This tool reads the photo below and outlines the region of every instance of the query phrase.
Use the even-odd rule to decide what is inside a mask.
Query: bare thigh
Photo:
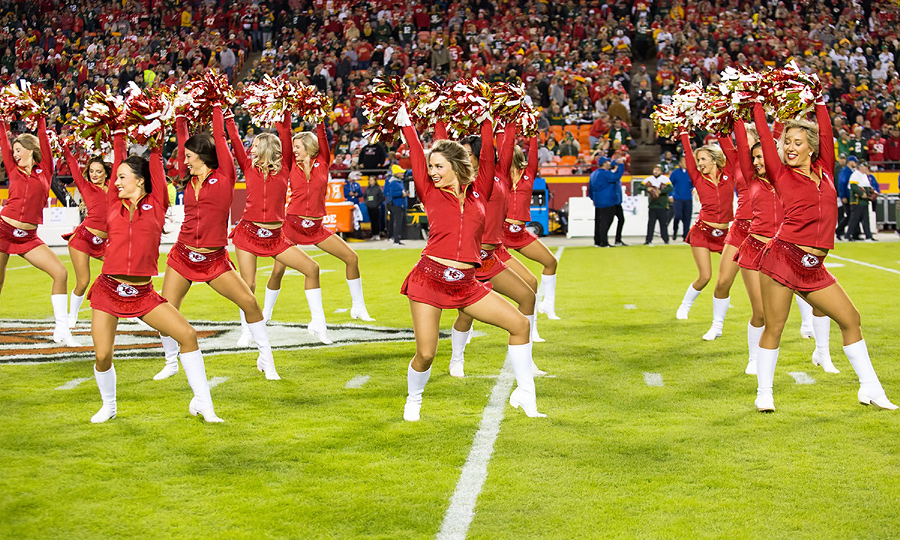
[[[750,323],[757,328],[765,325],[765,319],[759,280],[759,271],[742,268],[740,270],[745,287],[750,301],[752,313]]]
[[[95,352],[95,367],[98,372],[104,372],[110,369],[112,364],[114,349],[114,343],[118,321],[117,317],[101,310],[93,309],[91,320],[91,334],[93,345]]]
[[[345,273],[348,280],[358,279],[360,276],[357,253],[341,238],[336,234],[330,236],[315,246],[338,258],[345,263],[346,267]]]
[[[519,311],[525,315],[533,315],[535,306],[535,296],[533,291],[523,279],[515,272],[507,268],[490,280],[494,290],[508,297],[518,304]]]
[[[251,291],[255,291],[256,285],[257,263],[258,265],[257,256],[252,253],[236,248],[235,252],[241,277],[249,287]]]
[[[494,291],[472,305],[464,307],[460,310],[475,319],[500,328],[510,333],[509,344],[514,345],[527,344],[530,340],[530,325],[527,319],[511,304]]]
[[[180,344],[180,352],[184,353],[196,351],[199,347],[196,330],[190,324],[186,319],[175,307],[167,303],[158,306],[140,318],[147,324],[165,335],[169,335]]]
[[[416,344],[416,353],[412,361],[412,366],[416,371],[423,372],[430,368],[437,350],[439,336],[441,309],[427,304],[410,300],[410,307]]]
[[[524,256],[539,263],[544,266],[543,274],[548,275],[554,275],[557,270],[558,261],[546,246],[539,240],[537,240],[517,250]]]
[[[526,283],[534,292],[536,295],[538,287],[538,282],[536,276],[520,261],[516,257],[512,256],[505,264],[523,279]]]
[[[67,279],[68,273],[60,259],[56,256],[48,246],[41,245],[21,255],[28,262],[40,270],[50,275],[53,281],[52,290],[52,294],[67,294]]]
[[[813,307],[832,319],[838,324],[841,330],[844,345],[850,345],[863,339],[861,328],[860,315],[852,301],[839,283],[835,283],[822,290],[800,293]]]
[[[298,247],[294,246],[275,256],[276,263],[280,263],[285,266],[296,270],[305,275],[305,289],[316,289],[320,287],[319,274],[319,266],[313,259]]]
[[[695,290],[702,290],[708,283],[711,278],[712,272],[711,257],[711,253],[709,249],[701,247],[691,246],[692,253],[698,272],[698,278],[694,283]]]
[[[262,313],[255,296],[243,279],[233,269],[208,282],[212,289],[238,306],[245,314],[247,323],[254,323],[262,320]]]
[[[180,310],[184,298],[191,288],[192,282],[182,276],[170,266],[165,273],[161,294],[176,310]]]
[[[779,349],[781,336],[790,311],[794,291],[786,287],[760,271],[759,278],[762,302],[765,315],[765,329],[759,343],[761,348],[770,349]]]
[[[76,283],[73,292],[79,296],[83,296],[90,282],[91,273],[90,264],[90,256],[69,246],[68,250],[71,262],[75,271]]]
[[[720,260],[718,276],[714,295],[718,298],[725,298],[729,296],[731,288],[740,268],[734,260],[734,256],[737,251],[736,247],[726,243],[723,249],[722,255]]]

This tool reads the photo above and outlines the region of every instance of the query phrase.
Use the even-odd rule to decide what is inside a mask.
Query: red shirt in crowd
[[[867,141],[867,145],[869,157],[869,162],[879,163],[884,161],[884,156],[887,144],[887,140],[879,135],[875,135]]]
[[[494,183],[494,167],[493,130],[491,121],[485,121],[481,128],[482,147],[479,160],[479,171],[473,183],[459,186],[465,196],[462,204],[452,189],[436,188],[428,173],[428,166],[422,144],[414,127],[410,125],[402,128],[404,136],[409,147],[414,181],[417,195],[424,205],[430,226],[428,242],[422,254],[480,266],[481,241],[484,229],[486,201],[490,199]]]
[[[108,212],[106,218],[108,235],[107,242],[107,253],[102,268],[102,273],[109,275],[152,277],[158,274],[159,249],[168,201],[168,193],[160,146],[152,150],[149,162],[151,177],[151,191],[135,204],[132,214],[130,201],[118,198],[119,190],[112,186],[107,191]],[[114,140],[114,160],[113,170],[116,175],[119,165],[125,158],[126,152],[124,134],[116,133]]]
[[[737,208],[734,212],[734,219],[739,220],[750,220],[753,216],[748,183],[745,179],[743,172],[739,166],[739,159],[733,143],[729,136],[721,136],[717,139],[726,157],[726,163],[731,164],[731,168],[734,178],[735,189],[737,196]]]
[[[726,166],[719,171],[719,177],[717,183],[713,183],[710,179],[700,174],[697,168],[695,158],[690,143],[690,139],[686,133],[682,133],[681,138],[684,149],[687,171],[696,190],[701,203],[701,208],[698,219],[710,223],[727,223],[733,220],[734,172],[735,164],[726,161]]]
[[[811,172],[819,177],[818,186],[812,177],[806,175],[799,170],[786,165],[781,161],[775,141],[770,131],[761,105],[757,104],[754,109],[754,116],[765,159],[767,175],[781,198],[784,206],[784,221],[777,235],[781,240],[803,246],[808,246],[826,250],[833,249],[837,215],[837,196],[832,175],[835,168],[834,141],[831,120],[824,104],[816,104],[816,113],[819,129],[819,154],[811,166]]]
[[[325,123],[321,123],[317,129],[317,135],[319,146],[318,154],[311,164],[311,170],[308,176],[301,165],[293,162],[290,174],[291,197],[286,211],[287,215],[292,215],[309,218],[321,218],[326,215],[325,202],[331,163],[331,154],[327,139]]]
[[[184,207],[185,215],[178,241],[186,246],[198,248],[218,248],[227,246],[228,225],[236,178],[236,172],[232,156],[225,137],[224,120],[221,108],[215,107],[213,111],[213,135],[218,164],[205,179],[192,178],[184,188]],[[176,122],[178,142],[178,155],[183,157],[185,153],[184,145],[188,137],[188,129],[185,117],[177,117]],[[194,186],[199,179],[199,188]]]
[[[42,163],[35,162],[30,173],[26,175],[22,169],[15,162],[5,122],[0,122],[0,150],[2,150],[2,158],[9,180],[9,196],[2,208],[0,215],[25,223],[38,225],[43,223],[43,209],[47,204],[53,172],[52,166],[46,166],[52,162],[52,154],[47,135],[45,119],[41,116],[38,120],[38,135],[42,157]]]
[[[103,232],[107,231],[107,220],[108,202],[107,193],[104,189],[84,177],[77,161],[67,145],[64,149],[65,160],[75,184],[81,195],[87,209],[87,215],[83,223],[85,227]],[[113,176],[117,172],[113,170]]]
[[[529,140],[528,163],[523,175],[518,182],[511,182],[510,186],[509,201],[506,219],[528,223],[531,219],[530,210],[532,198],[532,191],[538,168],[538,161],[537,157],[538,145],[537,135]]]
[[[748,182],[750,201],[752,213],[750,233],[770,238],[774,237],[783,220],[783,206],[772,185],[768,178],[760,178],[753,167],[748,138],[743,122],[737,121],[734,125],[735,136],[737,143],[737,155],[743,177],[751,179]]]
[[[226,128],[230,137],[236,159],[245,176],[247,199],[243,219],[254,222],[265,223],[280,222],[284,220],[286,196],[291,165],[293,161],[290,112],[287,112],[277,128],[282,149],[281,169],[276,173],[264,173],[254,166],[246,152],[232,116],[226,120]]]

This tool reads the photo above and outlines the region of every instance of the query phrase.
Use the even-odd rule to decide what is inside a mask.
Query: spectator
[[[837,178],[837,195],[842,206],[839,207],[839,219],[836,231],[836,235],[839,239],[843,237],[847,226],[849,224],[852,207],[851,208],[850,179],[858,165],[858,159],[854,156],[846,156],[846,165]],[[843,208],[843,215],[840,214],[840,208]]]
[[[623,145],[632,146],[632,140],[626,127],[620,118],[613,118],[613,128],[606,134],[606,138],[610,141],[611,146],[617,148]]]
[[[598,162],[599,168],[592,173],[589,180],[589,191],[595,207],[594,240],[594,247],[610,247],[608,239],[608,232],[614,216],[616,216],[616,207],[621,207],[621,178],[625,167],[620,163],[616,163],[616,170],[611,169],[612,162],[604,157],[599,157]],[[616,245],[624,245],[621,241],[621,225],[616,236]]]
[[[652,245],[656,223],[659,222],[660,234],[665,244],[670,243],[667,230],[668,221],[669,195],[674,187],[668,177],[662,174],[660,165],[653,168],[653,175],[644,179],[644,183],[638,184],[638,190],[648,194],[648,220],[647,233],[645,239],[645,245]]]
[[[592,124],[589,134],[589,140],[592,150],[596,147],[597,142],[609,131],[608,115],[602,113]]]
[[[612,102],[608,108],[607,113],[612,120],[619,119],[624,125],[628,125],[630,122],[630,114],[627,107],[622,102],[622,98],[617,94],[612,95]]]
[[[647,90],[638,102],[638,112],[640,120],[641,138],[642,144],[650,145],[655,144],[655,132],[651,115],[655,109],[656,103],[650,90]]]
[[[355,205],[359,205],[362,197],[362,189],[357,180],[361,174],[355,171],[356,172],[350,174],[347,179],[345,179],[343,186],[343,193],[345,200],[354,203]]]
[[[869,170],[866,161],[860,161],[849,180],[850,202],[851,212],[847,236],[850,241],[859,241],[859,230],[861,225],[867,241],[875,241],[870,229],[869,208],[869,201],[875,199],[876,195],[869,179]]]
[[[677,168],[672,171],[669,177],[673,187],[672,196],[673,210],[672,215],[674,222],[672,237],[673,240],[677,239],[679,224],[682,224],[682,241],[684,241],[690,229],[690,221],[692,216],[693,188],[692,182],[688,173],[685,167],[685,158],[682,156],[679,160]]]
[[[580,144],[574,137],[571,131],[566,131],[565,133],[563,142],[559,146],[559,157],[572,156],[577,156],[580,152]]]
[[[373,239],[380,240],[381,228],[381,210],[385,201],[385,196],[374,175],[370,175],[368,183],[364,193],[365,201],[371,225],[371,234]]]
[[[393,240],[394,245],[403,245],[402,240],[406,223],[407,201],[407,192],[401,179],[397,175],[398,171],[394,170],[386,183],[384,193],[390,215],[390,221],[389,228],[390,236]]]

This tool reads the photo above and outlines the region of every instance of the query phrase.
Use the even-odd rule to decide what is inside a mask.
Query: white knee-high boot
[[[516,379],[517,386],[510,396],[509,403],[515,408],[521,408],[528,417],[545,417],[546,415],[538,412],[536,404],[536,393],[532,370],[532,343],[520,344],[522,345],[508,345],[508,357]]]
[[[451,376],[459,378],[464,378],[464,355],[470,331],[460,332],[455,327],[451,329],[451,357],[449,367],[449,371]]]
[[[178,372],[178,363],[179,345],[175,339],[169,336],[160,335],[165,358],[165,364],[161,371],[152,378],[155,380],[162,380],[170,377],[174,375]]]
[[[549,319],[560,319],[555,312],[555,294],[557,278],[557,274],[549,275],[541,274],[541,288],[543,292],[543,297],[539,306],[538,311],[547,315]]]
[[[206,422],[224,422],[215,413],[211,396],[210,391],[209,383],[206,376],[205,367],[201,350],[185,353],[181,353],[180,358],[183,369],[190,386],[194,393],[194,396],[190,402],[189,407],[189,413],[195,416],[201,414]]]
[[[244,311],[239,309],[239,313],[241,325],[241,334],[237,342],[237,347],[250,347],[252,343],[252,338],[246,318]]]
[[[98,412],[90,418],[92,423],[102,423],[112,418],[116,417],[117,410],[116,399],[116,374],[113,364],[110,369],[104,372],[98,372],[94,366],[95,379],[101,396],[102,405]]]
[[[73,337],[69,329],[68,294],[51,294],[51,303],[54,315],[55,322],[55,326],[52,339],[56,343],[63,343],[69,347],[77,347],[81,346]]]
[[[263,372],[267,380],[281,380],[277,372],[275,366],[268,335],[265,319],[252,323],[247,323],[252,336],[258,347],[259,355],[257,362],[257,367],[259,371]]]
[[[352,280],[348,279],[347,281],[351,296],[352,303],[350,312],[351,318],[369,322],[376,320],[368,314],[364,299],[361,278],[357,278]]]
[[[814,336],[813,309],[811,305],[803,298],[799,295],[795,294],[796,303],[799,309],[801,316],[801,326],[800,331],[803,338],[808,339]]]
[[[688,288],[685,294],[681,304],[676,313],[676,319],[683,320],[687,319],[690,310],[697,297],[700,295],[701,291],[695,290],[692,283]]]
[[[754,375],[757,374],[757,362],[759,351],[759,342],[765,327],[754,327],[752,324],[748,323],[747,334],[749,357],[747,366],[745,370],[746,374]]]
[[[860,386],[858,393],[858,401],[865,406],[871,404],[883,409],[893,410],[899,408],[889,401],[871,363],[865,340],[864,339],[855,343],[842,347],[851,365],[859,378]]]
[[[531,315],[525,315],[531,325],[531,342],[545,342],[545,340],[537,336],[537,318],[536,314]],[[532,359],[532,368],[533,376],[542,376],[546,375],[546,372],[537,367]]]
[[[546,340],[541,337],[538,332],[537,327],[537,313],[536,311],[531,315],[526,315],[531,323],[531,342],[545,342]],[[537,296],[536,295],[535,301],[535,305],[538,306],[539,304]]]
[[[420,411],[425,387],[430,377],[431,372],[431,368],[423,372],[419,372],[413,369],[411,362],[408,368],[408,395],[404,409],[404,419],[408,421],[418,421],[420,418]]]
[[[779,349],[767,349],[759,347],[758,351],[757,366],[757,375],[758,383],[757,396],[755,403],[761,413],[775,410],[773,394],[774,375],[778,357]]]
[[[263,316],[265,321],[267,322],[271,320],[275,304],[281,289],[272,290],[267,287],[265,289],[265,296],[263,310]]]
[[[839,373],[839,371],[834,365],[830,353],[830,332],[831,320],[828,316],[818,317],[811,314],[813,331],[815,339],[816,345],[815,349],[812,355],[812,361],[814,365],[821,366],[826,373]]]
[[[711,341],[719,337],[721,337],[725,319],[730,305],[730,297],[728,297],[721,299],[713,297],[713,321],[711,326],[707,333],[703,337],[704,340]]]
[[[79,311],[84,299],[84,295],[79,296],[72,292],[69,299],[69,310],[67,324],[70,329],[76,327]]]
[[[322,292],[320,287],[315,289],[307,289],[305,292],[311,314],[311,321],[308,325],[307,329],[310,334],[315,336],[324,344],[329,344],[334,343],[327,336],[327,330],[322,298]]]

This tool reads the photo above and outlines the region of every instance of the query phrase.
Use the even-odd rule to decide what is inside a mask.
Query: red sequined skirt
[[[491,284],[479,282],[475,277],[475,269],[458,269],[444,265],[428,257],[423,256],[409,274],[401,287],[401,293],[407,296],[412,300],[430,305],[442,309],[457,309],[466,307],[475,303],[489,294],[492,289]]]
[[[512,255],[508,251],[505,246],[502,244],[497,246],[494,251],[495,256],[502,262],[504,263],[512,258]]]
[[[690,230],[685,240],[690,246],[706,248],[715,253],[720,253],[723,251],[727,229],[718,229],[711,226],[705,222],[698,220]]]
[[[73,232],[67,234],[61,235],[63,239],[68,241],[68,246],[76,250],[87,254],[91,257],[99,259],[105,255],[106,239],[98,236],[88,230],[82,222]]]
[[[751,270],[758,271],[760,266],[762,254],[766,244],[749,234],[739,248],[734,257],[734,261],[737,262],[739,267]]]
[[[503,244],[511,249],[520,249],[538,240],[538,237],[526,228],[524,224],[516,224],[505,221],[503,223]]]
[[[87,295],[89,301],[92,308],[105,312],[120,318],[142,317],[167,301],[154,290],[152,283],[141,285],[133,285],[121,282],[105,274],[100,274],[96,279]]]
[[[175,271],[190,282],[208,282],[233,269],[234,265],[230,259],[227,249],[223,248],[209,253],[194,252],[180,242],[176,242],[168,253],[167,264],[170,269]]]
[[[745,239],[749,235],[750,227],[750,220],[744,220],[742,219],[733,221],[731,226],[725,238],[724,243],[739,248]]]
[[[273,257],[294,246],[285,237],[282,227],[271,229],[260,227],[249,221],[241,220],[229,236],[235,247],[259,257]]]
[[[1,218],[0,221],[0,251],[9,255],[20,255],[28,252],[44,243],[37,235],[37,229],[28,230],[15,227]]]
[[[488,250],[482,248],[480,251],[481,266],[476,269],[475,276],[476,279],[483,282],[488,281],[508,268],[499,258],[498,253],[499,248]]]
[[[291,242],[296,245],[315,245],[323,241],[335,233],[324,227],[323,219],[316,219],[304,218],[299,216],[287,215],[283,224],[284,236]]]
[[[778,282],[795,291],[809,292],[823,289],[835,283],[836,279],[824,266],[825,256],[820,256],[809,253],[790,243],[774,238],[765,247],[761,256],[760,271]]]

